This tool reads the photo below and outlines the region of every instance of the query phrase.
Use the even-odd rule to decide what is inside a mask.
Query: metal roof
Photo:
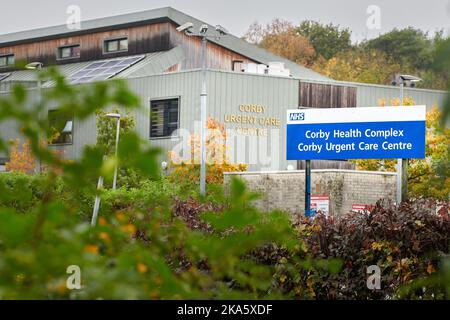
[[[125,78],[139,76],[145,76],[162,73],[182,60],[184,56],[182,49],[178,47],[171,49],[172,50],[146,54],[145,58],[134,65],[133,65],[112,78]],[[14,83],[18,82],[27,83],[36,83],[36,71],[28,70],[21,70],[17,71],[12,71],[10,76],[0,83]],[[87,62],[81,62],[68,64],[57,66],[60,73],[66,78],[95,61],[89,61]],[[107,59],[96,60],[96,61],[107,60]],[[44,67],[45,71],[48,67]]]
[[[37,81],[36,77],[37,75],[36,71],[30,70],[20,70],[16,71],[12,71],[10,76],[1,82],[35,82]],[[92,62],[80,62],[78,63],[66,64],[58,66],[58,69],[61,74],[66,77],[80,70]],[[47,66],[42,69],[47,69]]]
[[[19,32],[0,36],[0,46],[9,45],[17,43],[55,38],[80,34],[84,34],[96,31],[105,30],[118,29],[123,27],[149,23],[155,23],[159,21],[171,21],[178,25],[181,25],[187,22],[192,22],[195,28],[199,28],[204,22],[170,7],[156,9],[126,14],[110,17],[96,19],[82,22],[80,30],[71,30],[65,25],[51,27]],[[274,55],[269,52],[230,34],[219,39],[212,38],[210,41],[258,62],[267,65],[271,62],[284,62],[286,68],[290,69],[292,76],[298,78],[313,80],[324,80],[333,81],[331,79],[303,66],[297,64],[287,59]],[[214,28],[211,24],[209,32],[213,32]]]
[[[138,77],[154,75],[163,73],[171,67],[182,61],[185,57],[182,48],[176,47],[168,51],[157,52],[146,55],[146,58],[134,65],[118,74],[115,78],[121,78]]]

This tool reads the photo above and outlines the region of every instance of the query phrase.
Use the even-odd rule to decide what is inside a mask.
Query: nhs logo
[[[290,113],[289,116],[289,120],[292,121],[301,121],[305,120],[305,113],[301,112],[297,112],[295,113]]]

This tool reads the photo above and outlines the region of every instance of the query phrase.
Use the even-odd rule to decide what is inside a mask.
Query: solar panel
[[[143,59],[146,55],[139,55],[141,56],[127,57],[117,58],[100,61],[93,62],[80,70],[71,75],[67,79],[70,84],[87,83],[95,81],[105,80],[110,78],[118,74]]]
[[[0,73],[0,81],[1,81],[8,77],[9,75],[10,77],[10,73]]]

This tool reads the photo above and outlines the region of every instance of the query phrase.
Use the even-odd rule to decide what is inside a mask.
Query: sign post
[[[305,215],[306,217],[310,217],[312,216],[311,209],[311,160],[306,160],[305,175]]]
[[[305,207],[305,214],[309,215],[310,205],[310,160],[386,159],[400,159],[425,158],[425,136],[426,126],[425,122],[426,106],[410,106],[408,107],[384,107],[298,109],[287,111],[287,141],[286,160],[306,160]]]

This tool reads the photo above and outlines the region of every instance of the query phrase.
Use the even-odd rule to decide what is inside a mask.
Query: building
[[[36,71],[15,69],[14,63],[40,61],[46,66],[58,65],[61,73],[67,77],[71,83],[88,85],[93,81],[123,78],[132,90],[141,97],[144,108],[136,114],[137,129],[141,136],[150,140],[152,144],[168,151],[186,145],[186,134],[198,130],[200,121],[201,57],[201,39],[178,32],[176,27],[192,21],[196,30],[205,23],[172,8],[162,8],[83,22],[80,30],[69,29],[65,25],[15,33],[0,36],[0,94],[7,94],[14,83],[21,83],[28,87],[32,95],[37,97]],[[284,170],[289,166],[302,169],[302,163],[285,161],[285,110],[301,107],[367,107],[377,105],[379,99],[388,100],[399,96],[399,89],[395,87],[335,81],[283,58],[272,54],[232,35],[209,40],[207,49],[208,114],[223,123],[233,133],[230,142],[231,161],[250,163],[250,170]],[[83,146],[96,142],[96,119],[92,118],[82,122],[75,119],[64,119],[59,138],[53,143],[52,148],[63,150],[66,157],[77,158],[82,152]],[[445,94],[441,91],[407,88],[406,95],[414,99],[418,104],[441,105]],[[13,122],[0,123],[0,136],[4,139],[12,139],[20,136]],[[314,162],[313,168],[351,168],[350,164],[346,162]],[[49,110],[48,116],[56,120],[61,120],[56,110]],[[0,169],[9,156],[0,153]],[[160,114],[156,119],[150,120],[150,112]],[[208,32],[212,34],[216,29],[210,25]],[[44,83],[44,90],[51,83]]]

